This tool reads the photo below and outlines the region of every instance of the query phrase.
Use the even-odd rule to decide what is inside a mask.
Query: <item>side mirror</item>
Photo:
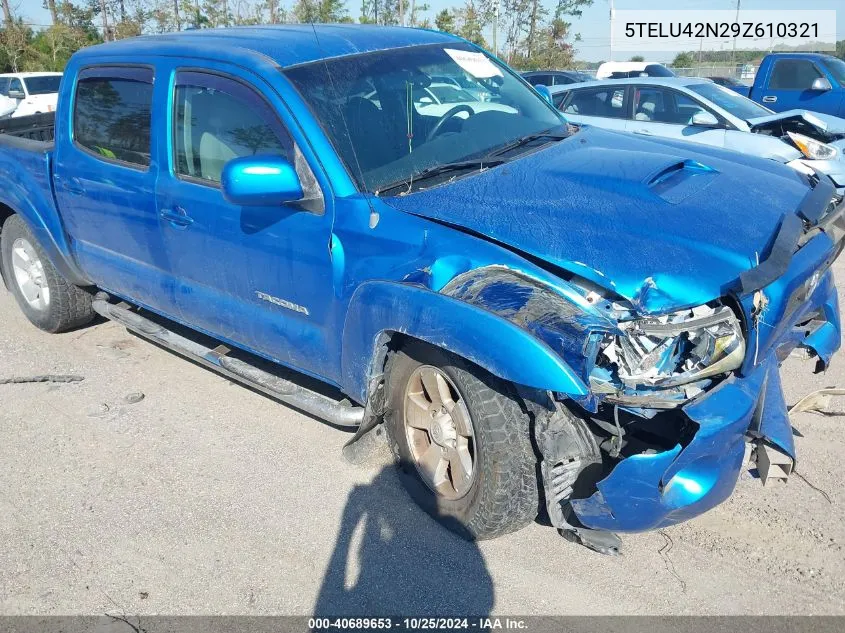
[[[542,84],[539,84],[534,86],[535,89],[548,103],[553,105],[552,95],[548,87]]]
[[[822,92],[831,90],[832,86],[828,79],[821,77],[814,80],[811,86],[811,90],[816,91]]]
[[[9,98],[21,100],[25,98],[25,93],[19,90],[9,90],[7,94]]]
[[[221,174],[221,185],[223,194],[227,201],[239,205],[274,206],[301,200],[303,196],[302,186],[293,165],[281,156],[269,155],[239,157],[226,163]]]
[[[691,120],[691,124],[695,126],[714,127],[719,125],[718,119],[711,113],[707,111],[699,111],[694,114]]]

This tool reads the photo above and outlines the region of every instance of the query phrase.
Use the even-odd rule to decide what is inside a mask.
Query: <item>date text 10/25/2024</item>
[[[351,618],[311,618],[308,623],[309,630],[314,631],[345,630],[373,630],[377,629],[388,630],[443,630],[447,631],[456,630],[528,630],[528,624],[524,619],[501,617],[450,618],[436,617],[424,617],[402,618],[380,617],[374,618],[355,617]]]

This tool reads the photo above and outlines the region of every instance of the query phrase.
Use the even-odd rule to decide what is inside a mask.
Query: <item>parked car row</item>
[[[698,78],[639,78],[612,82],[590,82],[550,88],[553,102],[571,121],[646,136],[670,138],[737,151],[787,164],[805,173],[812,174],[817,170],[831,179],[841,195],[845,193],[845,120],[804,110],[775,113],[723,86]]]
[[[55,142],[35,139],[28,125],[0,138],[0,272],[23,313],[36,326],[52,333],[85,326],[98,313],[161,345],[319,418],[356,431],[343,452],[358,460],[386,437],[406,489],[434,519],[469,539],[493,538],[534,521],[541,500],[551,525],[598,552],[618,552],[618,533],[656,529],[697,516],[728,498],[752,446],[762,478],[789,475],[796,454],[778,364],[797,346],[826,366],[840,345],[840,317],[830,265],[844,247],[845,207],[828,178],[782,165],[794,150],[781,141],[783,161],[725,149],[728,123],[742,119],[722,92],[703,94],[665,78],[643,86],[639,77],[559,87],[557,109],[498,59],[461,38],[430,30],[362,25],[281,26],[199,30],[122,40],[80,50],[68,62],[54,121]],[[713,131],[711,146],[601,129],[611,119],[624,126],[678,125],[692,136]],[[789,131],[809,138],[813,120],[803,116]],[[582,114],[595,125],[571,125]],[[759,108],[749,116],[765,127]]]
[[[751,86],[730,77],[710,76],[708,79],[777,112],[799,109],[845,118],[845,61],[830,55],[811,53],[774,53],[764,57]],[[595,79],[633,79],[647,77],[670,77],[674,74],[662,65],[645,62],[607,62],[599,66]],[[533,71],[522,75],[533,85],[553,86],[590,81],[589,77],[577,71]]]

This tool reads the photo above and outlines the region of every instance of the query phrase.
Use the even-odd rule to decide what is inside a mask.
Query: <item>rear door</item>
[[[836,90],[820,91],[812,90],[813,80],[826,77],[826,73],[813,60],[794,58],[777,58],[774,62],[766,80],[766,86],[760,91],[758,100],[764,105],[777,112],[781,112],[793,109],[804,109],[837,115],[841,97]]]
[[[605,86],[576,89],[571,90],[559,108],[567,118],[576,123],[594,125],[605,128],[624,131],[629,108],[629,101],[627,95],[627,86],[617,82],[609,83]]]
[[[202,69],[174,62],[171,77],[169,119],[170,150],[157,187],[157,205],[160,223],[171,264],[179,311],[182,321],[295,368],[323,376],[328,374],[327,323],[332,317],[331,207],[331,198],[326,202],[314,174],[289,131],[295,124],[280,97],[258,77],[238,67],[204,60]],[[277,206],[238,206],[225,200],[220,183],[223,167],[232,158],[264,154],[280,155],[296,166],[307,201]]]
[[[67,120],[57,121],[54,174],[56,198],[77,256],[83,268],[98,286],[142,304],[170,314],[173,310],[172,292],[167,292],[165,282],[168,265],[161,238],[155,198],[155,184],[158,173],[156,156],[157,138],[151,131],[160,108],[153,108],[154,68],[148,65],[118,65],[88,66],[77,72],[69,110],[63,110]]]

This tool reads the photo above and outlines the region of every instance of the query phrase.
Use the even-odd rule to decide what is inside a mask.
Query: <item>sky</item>
[[[577,58],[586,61],[599,61],[609,59],[609,0],[594,0],[593,5],[584,11],[582,17],[573,19],[573,32],[582,35],[582,41],[576,44]],[[741,0],[743,9],[759,10],[774,9],[837,9],[837,39],[845,39],[845,3],[841,0]],[[616,9],[634,10],[639,9],[664,10],[704,9],[735,9],[737,0],[615,0]],[[24,16],[30,23],[49,25],[49,15],[42,5],[42,0],[10,0],[15,14]],[[461,4],[462,0],[428,0],[431,16],[444,7],[452,7]],[[651,61],[672,61],[673,53],[651,53],[646,57]],[[357,16],[360,8],[360,0],[346,0],[350,15]],[[614,59],[627,59],[636,52],[615,53]],[[554,6],[556,0],[544,0],[549,7]],[[293,0],[288,0],[287,4],[292,4]]]

